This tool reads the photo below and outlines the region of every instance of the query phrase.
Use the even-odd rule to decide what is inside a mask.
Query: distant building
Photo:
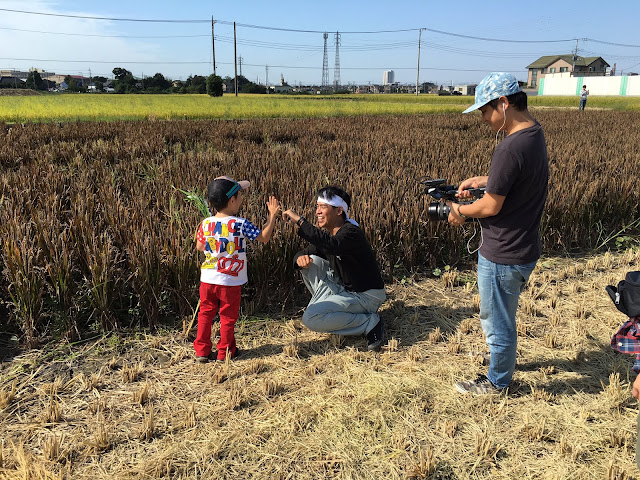
[[[570,76],[603,76],[607,75],[607,67],[611,66],[601,57],[582,57],[570,54],[566,55],[553,55],[541,57],[531,64],[527,66],[528,70],[528,85],[532,87],[537,87],[540,79],[544,78],[546,74],[566,73]]]
[[[53,74],[45,77],[41,77],[45,80],[55,82],[56,85],[60,85],[65,79],[65,75],[57,75]]]
[[[26,80],[28,76],[29,72],[22,71],[10,69],[3,69],[1,70],[0,71],[0,77],[13,77]]]
[[[393,84],[395,81],[394,75],[394,71],[392,70],[388,70],[383,72],[383,84],[384,86]]]
[[[36,68],[31,68],[30,67],[29,72],[36,72],[40,74],[41,78],[47,77],[56,73],[54,72],[48,72],[42,69]]]
[[[381,90],[379,85],[374,85],[368,84],[370,85],[361,85],[357,86],[355,93],[375,93],[373,94],[381,93]]]
[[[283,74],[281,74],[281,76],[280,85],[274,85],[273,90],[277,93],[288,93],[292,91],[293,90],[291,86],[287,84],[284,78]]]
[[[476,84],[471,84],[469,85],[455,85],[453,88],[452,93],[454,92],[458,92],[462,95],[475,95]]]

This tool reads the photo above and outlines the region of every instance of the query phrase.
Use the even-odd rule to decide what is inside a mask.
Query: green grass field
[[[5,122],[92,121],[159,119],[207,119],[215,118],[228,119],[287,117],[293,118],[361,115],[459,113],[473,102],[473,97],[465,96],[410,95],[406,94],[376,95],[306,96],[256,95],[226,95],[220,99],[202,95],[102,95],[80,94],[48,94],[35,96],[0,96],[0,120]],[[594,97],[589,99],[588,108],[607,108],[617,110],[640,110],[640,97]],[[577,97],[533,97],[529,98],[531,106],[562,107],[578,107]]]

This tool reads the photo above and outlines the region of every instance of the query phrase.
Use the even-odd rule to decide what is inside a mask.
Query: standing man
[[[448,203],[450,207],[449,224],[462,226],[467,218],[480,218],[482,236],[478,259],[478,286],[481,300],[480,319],[490,352],[490,364],[487,375],[481,375],[476,379],[456,383],[456,389],[462,393],[483,394],[498,393],[507,388],[511,381],[516,365],[517,332],[515,319],[520,295],[541,254],[540,221],[546,199],[549,172],[546,142],[541,125],[528,113],[526,93],[522,92],[515,77],[511,73],[490,73],[476,88],[475,103],[462,113],[480,110],[483,122],[488,124],[497,137],[502,130],[507,135],[494,150],[488,176],[480,176],[467,179],[460,184],[458,194],[461,199],[471,197],[464,189],[486,187],[484,196],[472,204]]]
[[[355,221],[348,217],[348,211],[351,204],[351,196],[338,187],[330,186],[317,191],[316,219],[318,227],[314,226],[303,217],[291,210],[283,212],[284,218],[298,226],[298,235],[311,244],[294,256],[294,265],[301,271],[304,283],[313,295],[303,316],[303,323],[312,331],[346,335],[366,335],[369,351],[379,351],[384,343],[384,324],[377,311],[386,298],[383,280],[374,253],[363,232]]]
[[[582,90],[580,94],[580,99],[579,110],[584,110],[585,107],[587,102],[587,98],[589,94],[589,90],[587,90],[587,86],[585,85],[584,84]]]

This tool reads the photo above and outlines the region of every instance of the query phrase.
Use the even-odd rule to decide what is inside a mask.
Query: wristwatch
[[[300,216],[297,222],[295,223],[299,226],[301,226],[302,222],[305,220],[303,216]]]

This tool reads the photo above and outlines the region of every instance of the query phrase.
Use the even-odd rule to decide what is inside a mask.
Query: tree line
[[[235,93],[235,81],[233,77],[227,76],[223,78],[217,75],[212,74],[206,77],[199,75],[191,75],[184,81],[173,81],[160,73],[150,76],[136,79],[131,72],[121,67],[117,67],[112,70],[113,76],[112,80],[102,76],[93,76],[90,80],[93,88],[89,89],[89,85],[81,79],[67,75],[64,80],[68,92],[86,92],[90,91],[103,92],[107,89],[118,94],[149,93],[154,94],[168,94],[172,93],[185,94],[208,94],[212,96],[221,96],[225,90],[230,93]],[[39,72],[31,71],[25,83],[19,81],[14,85],[3,85],[14,88],[23,88],[46,91],[56,87],[56,83],[42,78]],[[245,77],[241,75],[237,77],[238,92],[263,94],[267,92],[266,86],[251,82]]]

